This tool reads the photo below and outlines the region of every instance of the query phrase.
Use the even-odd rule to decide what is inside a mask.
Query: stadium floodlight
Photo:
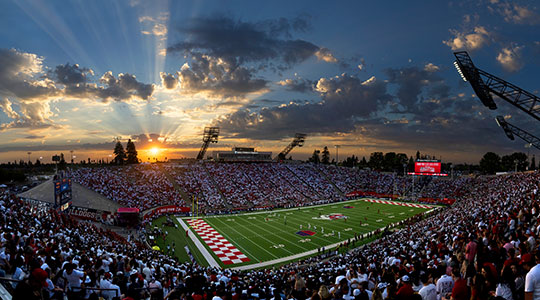
[[[206,127],[204,128],[203,139],[203,144],[198,155],[197,154],[197,159],[199,160],[203,159],[208,147],[210,143],[217,143],[220,130],[220,128],[218,127]]]
[[[301,147],[303,146],[305,142],[306,134],[298,133],[296,133],[294,138],[292,142],[288,145],[275,157],[275,160],[284,160],[286,157],[294,147]]]
[[[467,82],[467,78],[464,75],[460,67],[458,62],[456,61],[454,61],[454,65],[460,75],[463,80],[463,81]]]
[[[524,130],[521,129],[516,126],[509,123],[501,116],[497,116],[496,120],[498,125],[502,128],[509,139],[514,140],[514,135],[517,136],[532,146],[540,150],[540,139]]]
[[[468,81],[471,85],[476,94],[485,106],[493,110],[497,109],[497,106],[494,101],[490,93],[489,87],[485,83],[480,75],[480,73],[473,63],[472,60],[466,51],[454,52],[456,59],[454,63],[460,75],[464,81]]]
[[[497,116],[496,119],[496,121],[499,127],[501,127],[504,131],[506,135],[510,140],[514,140],[515,139],[512,132],[503,116]]]
[[[506,81],[480,69],[476,68],[466,51],[455,52],[456,61],[454,64],[462,77],[468,81],[471,85],[476,94],[483,104],[491,109],[496,109],[497,107],[491,95],[492,94],[497,96],[523,111],[536,119],[540,121],[540,97],[522,89]]]

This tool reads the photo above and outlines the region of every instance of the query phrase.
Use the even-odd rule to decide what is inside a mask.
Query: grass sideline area
[[[222,267],[228,268],[260,263],[288,257],[349,240],[354,238],[355,234],[360,235],[377,230],[424,212],[431,209],[369,202],[364,199],[354,200],[315,206],[254,212],[233,215],[205,216],[198,218],[203,220],[249,258],[249,262],[225,265],[221,261],[199,235],[196,236]],[[162,217],[154,221],[152,226],[158,226],[167,232],[165,239],[157,238],[157,244],[163,250],[167,250],[166,245],[176,244],[173,255],[177,256],[180,261],[189,261],[189,257],[184,248],[186,244],[199,264],[207,265],[206,260],[196,248],[191,238],[186,237],[185,232],[179,224],[177,218],[172,218],[179,228],[164,225],[166,218]],[[186,223],[191,217],[181,217],[182,221]],[[364,239],[358,246],[370,240]],[[195,228],[191,228],[193,235]]]

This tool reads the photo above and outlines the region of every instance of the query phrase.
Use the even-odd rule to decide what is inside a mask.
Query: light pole
[[[406,172],[407,164],[405,163],[403,163],[403,169],[404,171],[403,176],[405,177],[407,175]]]
[[[341,145],[337,145],[333,146],[336,148],[336,166],[337,166],[339,161],[338,150],[339,149]]]
[[[451,179],[453,179],[454,165],[452,164],[450,165],[451,169]]]
[[[32,152],[27,152],[28,156],[28,161],[30,165],[31,160],[30,156]]]
[[[527,143],[526,145],[525,143],[525,148],[527,148],[527,165],[526,170],[528,170],[530,165],[529,154],[530,156],[530,149],[532,145],[532,143]]]

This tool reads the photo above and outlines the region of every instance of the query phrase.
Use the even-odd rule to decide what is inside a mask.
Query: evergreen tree
[[[327,146],[325,146],[322,153],[322,157],[321,162],[324,164],[329,164],[330,160],[330,154]]]
[[[318,150],[314,150],[312,157],[310,157],[308,161],[311,162],[315,163],[316,164],[320,163],[320,157],[319,155],[320,151]]]
[[[362,160],[360,162],[360,167],[363,168],[367,167],[368,165],[367,161],[366,160],[365,156],[363,156]]]
[[[536,165],[534,153],[531,160],[531,162],[529,170],[534,170],[536,169]]]
[[[416,158],[417,160],[421,158],[420,152],[418,150],[416,153]]]
[[[113,152],[115,155],[115,156],[114,160],[116,164],[123,164],[126,158],[126,155],[123,147],[119,140],[118,140],[116,144]]]
[[[137,164],[138,162],[137,151],[133,142],[129,139],[126,146],[127,161],[125,161],[129,164]]]
[[[480,169],[485,173],[489,174],[493,174],[497,171],[501,169],[501,158],[495,153],[491,152],[487,152],[482,158],[480,161]]]
[[[66,161],[65,160],[64,155],[62,152],[60,155],[60,160],[58,164],[58,169],[61,170],[65,170],[67,165]]]
[[[370,154],[369,165],[371,169],[377,170],[381,170],[383,166],[384,158],[384,156],[382,152],[374,152]]]

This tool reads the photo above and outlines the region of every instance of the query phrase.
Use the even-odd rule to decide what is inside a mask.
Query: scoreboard
[[[63,211],[67,209],[71,206],[72,202],[72,183],[71,178],[59,178],[55,177],[54,182],[54,198],[55,208],[61,211]]]
[[[417,160],[415,163],[415,172],[410,172],[407,174],[412,175],[434,176],[448,176],[448,174],[445,174],[441,173],[441,162],[437,160]]]
[[[416,163],[415,161],[415,172],[420,173],[440,173],[441,169],[441,162],[421,162],[417,161]]]

